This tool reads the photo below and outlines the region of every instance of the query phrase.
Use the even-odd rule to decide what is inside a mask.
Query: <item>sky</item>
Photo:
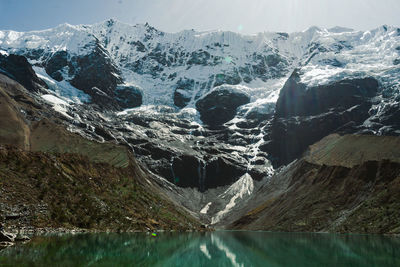
[[[324,28],[339,26],[362,30],[372,29],[385,24],[400,27],[400,0],[70,0],[66,1],[58,0],[0,0],[0,30],[10,30],[23,31],[47,29],[63,23],[76,24],[91,24],[112,18],[129,24],[148,23],[158,29],[167,32],[175,32],[187,29],[194,29],[199,31],[212,30],[228,30],[248,34],[266,31],[273,31],[292,32],[305,30],[311,26],[318,26]]]

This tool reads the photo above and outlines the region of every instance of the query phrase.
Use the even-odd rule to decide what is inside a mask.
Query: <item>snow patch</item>
[[[211,202],[207,203],[201,210],[200,213],[205,214],[207,214],[208,211],[212,203],[213,202]]]
[[[41,96],[45,101],[52,105],[52,108],[56,111],[60,113],[66,117],[70,119],[74,119],[69,115],[67,113],[68,109],[66,108],[70,105],[67,102],[53,95],[49,94],[46,94]]]
[[[78,89],[72,86],[71,84],[64,80],[59,82],[53,79],[48,75],[44,69],[33,65],[33,69],[38,77],[44,81],[48,85],[49,89],[61,98],[65,98],[69,101],[79,104],[86,103],[90,102],[91,99],[89,95]]]
[[[219,222],[224,216],[234,208],[238,199],[243,199],[246,195],[250,196],[254,189],[254,183],[252,178],[247,172],[238,180],[228,188],[225,192],[218,196],[220,198],[230,198],[230,200],[223,210],[219,211],[216,215],[211,218],[211,224],[215,224]]]

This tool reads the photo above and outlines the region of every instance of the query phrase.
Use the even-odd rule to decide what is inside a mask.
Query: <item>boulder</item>
[[[173,179],[172,183],[173,182],[179,186],[184,187],[188,187],[199,188],[200,191],[204,191],[204,179],[203,166],[205,166],[201,159],[191,155],[182,155],[178,157],[173,157],[171,161],[171,174]]]
[[[16,237],[16,235],[11,233],[7,233],[3,231],[0,231],[0,242],[14,242]]]
[[[234,118],[237,108],[242,105],[246,104],[250,102],[250,96],[246,93],[239,89],[239,87],[229,86],[225,85],[225,86],[216,87],[215,89],[197,101],[196,108],[199,112],[202,121],[210,126],[218,126]]]

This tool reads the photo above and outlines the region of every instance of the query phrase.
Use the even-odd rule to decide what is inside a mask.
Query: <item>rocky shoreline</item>
[[[15,245],[16,243],[23,242],[29,242],[30,240],[30,238],[26,235],[22,233],[18,232],[18,234],[13,233],[9,231],[5,231],[2,229],[2,225],[0,225],[0,249]]]
[[[152,229],[148,228],[145,230],[132,230],[108,229],[104,230],[96,229],[74,228],[65,228],[61,227],[57,228],[49,227],[45,227],[41,228],[37,227],[26,227],[22,228],[10,227],[9,228],[0,230],[0,251],[8,247],[16,245],[21,243],[25,244],[31,241],[31,238],[35,236],[52,235],[77,234],[84,234],[88,233],[92,234],[99,233],[144,233],[153,234],[167,232],[171,233],[176,232],[211,232],[215,230],[204,225],[203,225],[198,229],[188,229],[184,231],[171,229],[167,230],[161,229]]]

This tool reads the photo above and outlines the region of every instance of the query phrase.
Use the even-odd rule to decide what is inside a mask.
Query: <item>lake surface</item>
[[[7,248],[0,252],[0,266],[170,266],[319,266],[400,266],[400,238],[369,235],[345,235],[298,233],[242,232],[221,231],[209,233],[159,233],[155,236],[146,233],[126,234],[89,234],[41,236],[35,237],[29,243]]]

